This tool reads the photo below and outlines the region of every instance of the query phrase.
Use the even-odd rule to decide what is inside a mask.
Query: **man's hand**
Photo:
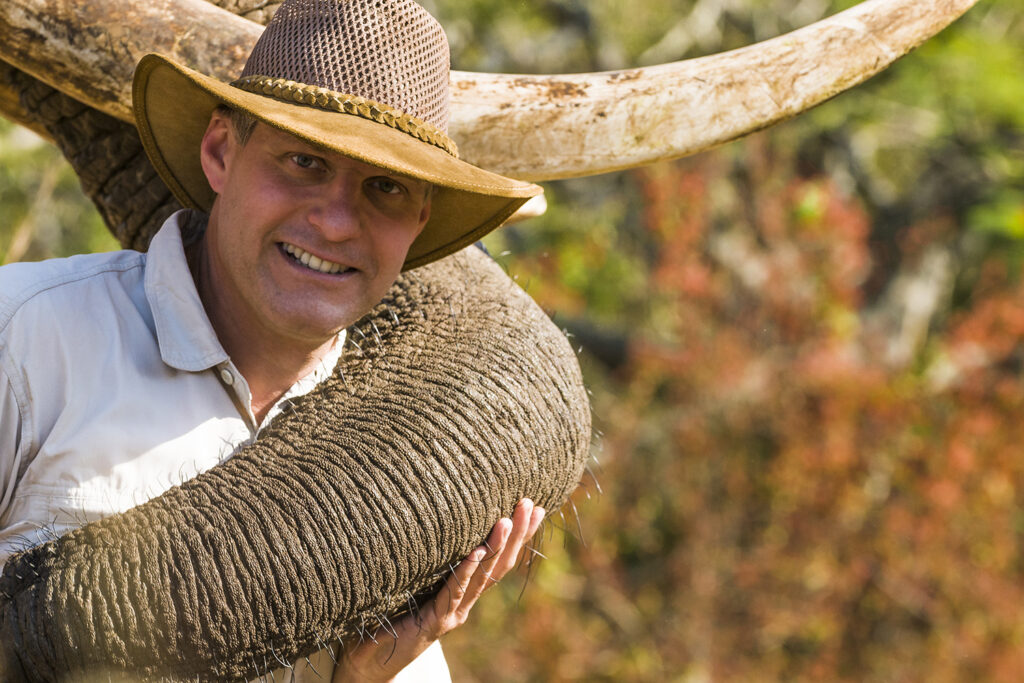
[[[339,659],[332,683],[352,681],[389,681],[437,639],[466,621],[471,609],[484,590],[504,577],[515,565],[523,546],[534,534],[545,516],[545,510],[524,499],[517,506],[511,519],[503,518],[493,528],[485,544],[474,549],[454,570],[436,596],[421,608],[418,617],[410,613],[392,623],[393,632],[381,631],[376,636],[377,642],[366,640],[356,646]]]

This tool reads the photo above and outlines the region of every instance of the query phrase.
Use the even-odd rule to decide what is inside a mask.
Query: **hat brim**
[[[327,150],[433,184],[431,214],[426,226],[411,246],[403,268],[407,270],[437,260],[472,243],[506,221],[525,201],[543,192],[539,186],[492,173],[455,158],[443,150],[396,129],[360,117],[287,102],[245,91],[176,63],[158,54],[145,55],[136,68],[133,84],[133,108],[142,143],[160,176],[183,205],[209,212],[215,197],[200,164],[200,143],[215,107],[223,104],[246,113],[263,122]]]

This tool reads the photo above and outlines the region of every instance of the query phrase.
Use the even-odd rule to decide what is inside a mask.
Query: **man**
[[[0,564],[18,549],[139,503],[216,464],[253,438],[289,402],[327,376],[339,356],[344,330],[379,301],[402,271],[453,253],[501,223],[540,188],[480,170],[459,160],[448,134],[448,47],[438,22],[410,0],[286,0],[258,42],[239,81],[226,85],[152,54],[141,61],[134,84],[136,119],[145,147],[160,175],[189,210],[171,216],[154,238],[147,255],[123,251],[0,269]],[[333,673],[333,680],[448,680],[447,669],[434,641],[463,620],[483,590],[508,572],[545,513],[524,500],[511,518],[498,521],[487,542],[457,567],[418,624],[408,617],[395,625],[396,636],[352,645]],[[333,667],[323,652],[310,669],[295,667],[294,680],[315,679]]]

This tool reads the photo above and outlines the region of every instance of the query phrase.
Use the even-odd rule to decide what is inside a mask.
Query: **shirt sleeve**
[[[451,676],[439,641],[435,641],[422,653],[393,679],[395,683],[451,683]],[[333,679],[335,654],[330,654],[324,649],[294,663],[293,668],[276,670],[269,676],[274,680],[279,680],[285,683],[330,683]],[[256,683],[259,679],[254,679],[249,683]]]
[[[439,641],[435,641],[408,666],[399,673],[394,679],[395,683],[451,683],[450,672]]]
[[[4,365],[0,361],[0,519],[2,519],[11,501],[17,482],[25,445],[23,441],[24,420],[18,394],[23,395],[11,381]]]

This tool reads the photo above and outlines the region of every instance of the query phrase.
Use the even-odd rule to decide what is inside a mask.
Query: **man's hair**
[[[222,104],[217,106],[215,111],[229,119],[235,135],[240,144],[244,146],[250,137],[257,123],[257,119],[243,111]],[[431,183],[427,183],[424,199],[428,199],[433,195],[434,185]]]
[[[237,140],[244,146],[250,137],[258,120],[243,111],[221,104],[216,107],[216,112],[227,117],[230,122]]]

